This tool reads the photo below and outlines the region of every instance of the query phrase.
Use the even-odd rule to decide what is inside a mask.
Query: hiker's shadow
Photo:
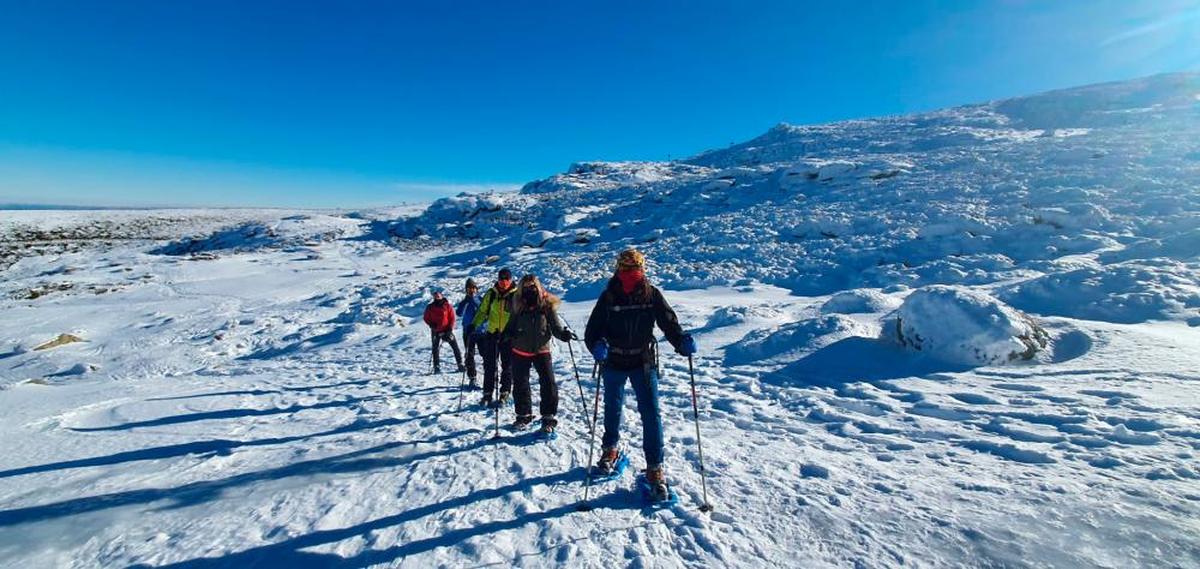
[[[446,531],[438,535],[382,549],[364,551],[348,559],[334,554],[303,550],[362,536],[440,513],[517,493],[525,492],[535,487],[578,482],[582,476],[582,469],[522,480],[502,487],[478,490],[469,494],[344,528],[318,531],[272,544],[249,549],[219,557],[198,559],[162,566],[174,568],[188,568],[247,567],[266,562],[274,566],[298,568],[317,567],[364,567],[387,563],[442,547],[454,547],[469,539],[514,529],[579,512],[574,502],[546,510],[517,516],[511,519],[494,521]],[[622,488],[590,502],[593,508],[605,510],[620,509],[639,509],[639,503],[634,491]]]
[[[105,455],[17,468],[0,471],[0,478],[37,473],[151,460],[158,460],[191,455],[228,455],[239,448],[284,444],[318,438],[392,427],[408,423],[434,419],[449,412],[444,411],[400,418],[389,418],[377,420],[359,420],[327,430],[308,434],[247,440],[217,439],[196,441],[156,447],[145,448]]]
[[[291,393],[308,393],[331,388],[354,386],[364,386],[372,382],[370,380],[353,380],[334,383],[299,386],[281,386],[271,389],[234,390],[200,393],[176,396],[151,398],[145,399],[149,401],[171,401],[223,396],[255,396]]]
[[[51,520],[91,512],[108,510],[116,507],[162,503],[161,510],[182,508],[216,500],[230,490],[258,483],[329,474],[355,474],[403,467],[428,459],[442,458],[490,445],[491,441],[479,431],[465,430],[416,441],[395,441],[329,457],[298,462],[274,468],[240,474],[220,479],[194,482],[175,487],[137,489],[72,499],[46,504],[0,511],[0,527]],[[462,446],[400,455],[382,454],[408,449],[416,445],[444,442],[472,434],[481,434],[478,438]]]
[[[122,431],[139,428],[163,426],[209,420],[230,419],[296,413],[300,411],[341,407],[352,407],[363,402],[380,399],[380,396],[369,396],[335,400],[305,405],[294,405],[283,407],[259,409],[251,408],[240,408],[201,412],[178,415],[102,427],[75,427],[70,430],[78,432]]]

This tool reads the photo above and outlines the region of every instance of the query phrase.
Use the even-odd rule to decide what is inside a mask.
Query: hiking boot
[[[436,364],[433,369],[433,374],[441,374],[441,371],[440,366],[436,366]]]
[[[664,472],[662,466],[655,466],[645,469],[645,478],[650,491],[650,498],[654,501],[664,501],[670,498],[669,488],[666,482]]]
[[[541,426],[538,431],[538,435],[544,437],[548,437],[554,434],[556,430],[556,426],[554,424],[550,424],[543,422]]]
[[[510,398],[510,393],[506,391],[502,391],[499,395],[498,404],[502,406],[507,404]]]
[[[617,463],[621,456],[618,447],[607,448],[602,450],[601,456],[594,469],[596,475],[605,476],[612,474]]]
[[[491,407],[493,403],[492,397],[489,395],[484,395],[480,403],[480,406],[485,407]]]
[[[470,390],[477,390],[481,388],[476,379],[476,378],[472,377],[470,378],[469,379],[469,386],[468,386]]]
[[[532,415],[520,415],[522,416],[517,416],[511,427],[514,430],[522,430],[528,427],[532,423],[533,417]]]
[[[458,363],[456,369],[456,373],[462,373],[467,370],[466,369],[464,365],[460,363]]]

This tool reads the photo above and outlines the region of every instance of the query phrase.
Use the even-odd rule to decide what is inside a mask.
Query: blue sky
[[[1200,0],[1141,2],[1124,1],[688,2],[471,2],[341,2],[189,0],[106,1],[0,0],[0,202],[84,205],[251,205],[359,207],[425,199],[487,188],[507,188],[563,170],[572,160],[677,158],[754,137],[778,122],[809,123],[919,111],[1070,86],[1200,67]]]

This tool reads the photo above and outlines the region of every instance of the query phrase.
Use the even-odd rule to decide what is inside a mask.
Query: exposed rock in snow
[[[84,340],[80,337],[76,335],[68,333],[64,333],[51,340],[38,345],[33,348],[34,351],[40,351],[54,348],[73,343],[83,342]]]
[[[355,219],[337,216],[297,214],[274,222],[262,222],[256,221],[220,230],[202,237],[190,237],[173,242],[151,251],[152,254],[175,255],[195,255],[221,251],[244,252],[267,248],[288,248],[299,249],[330,241],[357,230],[360,223]]]
[[[573,163],[566,172],[547,179],[526,184],[520,191],[524,194],[541,194],[566,191],[611,189],[670,180],[680,176],[695,177],[711,175],[712,169],[675,163],[647,162],[611,162],[594,161]]]
[[[968,365],[995,365],[1031,359],[1048,344],[1049,334],[1031,318],[985,294],[959,287],[937,285],[919,289],[908,296],[896,313],[896,337],[904,346],[946,361]]]
[[[80,376],[95,372],[99,370],[99,366],[87,363],[78,363],[53,375],[57,377]]]

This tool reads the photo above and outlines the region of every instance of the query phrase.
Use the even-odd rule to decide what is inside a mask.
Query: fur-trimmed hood
[[[555,295],[545,290],[540,281],[536,276],[530,274],[521,278],[514,293],[510,298],[510,310],[512,314],[520,314],[532,308],[543,308],[548,307],[555,310],[561,305],[561,299]],[[532,307],[526,305],[523,296],[523,292],[527,286],[532,286],[536,288],[538,292],[538,303]]]

